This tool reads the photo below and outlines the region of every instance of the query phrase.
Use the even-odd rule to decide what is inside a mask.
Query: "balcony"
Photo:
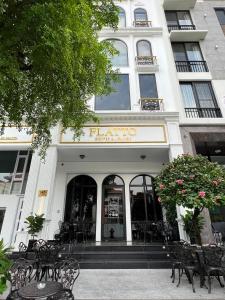
[[[163,99],[155,98],[150,98],[144,97],[140,99],[141,106],[141,110],[144,111],[159,112],[163,112]]]
[[[168,29],[170,33],[170,38],[171,42],[199,42],[200,40],[204,40],[208,32],[208,30],[202,30],[196,29],[195,25],[168,25]]]
[[[151,29],[152,25],[152,22],[151,21],[143,20],[135,20],[133,23],[134,27],[150,27]]]
[[[137,56],[135,60],[136,60],[136,67],[138,71],[158,71],[159,66],[158,65],[156,56]]]
[[[192,24],[193,25],[168,25],[168,31],[171,32],[173,30],[196,30],[196,26]]]
[[[165,10],[188,10],[194,8],[195,4],[196,4],[197,0],[164,0],[164,1],[163,5]]]
[[[207,72],[209,71],[207,65],[206,61],[175,61],[177,72]]]
[[[185,108],[186,117],[189,118],[222,118],[222,116],[220,108]]]

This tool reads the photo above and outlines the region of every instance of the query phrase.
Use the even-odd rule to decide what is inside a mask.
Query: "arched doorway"
[[[69,182],[67,186],[66,203],[65,210],[64,221],[69,223],[72,226],[81,228],[81,224],[86,224],[86,228],[88,235],[87,237],[90,239],[95,240],[96,230],[96,218],[97,196],[97,185],[95,181],[92,177],[85,175],[79,175],[74,178]]]
[[[131,214],[131,218],[132,236],[133,240],[151,240],[160,238],[160,233],[162,221],[162,211],[160,203],[156,199],[154,188],[153,179],[150,175],[138,175],[131,181],[130,186],[130,196]]]
[[[104,189],[102,193],[103,197],[102,206],[102,240],[109,241],[124,240],[126,236],[125,206],[124,201],[125,203],[124,196],[124,182],[119,176],[115,175],[109,175],[104,179],[102,188]]]

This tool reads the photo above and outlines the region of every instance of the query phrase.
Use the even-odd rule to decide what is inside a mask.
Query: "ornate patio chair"
[[[32,264],[24,259],[21,258],[14,262],[9,271],[9,276],[10,274],[9,280],[11,284],[11,289],[9,294],[6,299],[7,300],[22,300],[22,299],[18,294],[18,290],[29,282],[31,281],[32,274],[33,270],[33,268]]]
[[[203,252],[204,264],[204,274],[207,276],[208,280],[208,293],[211,293],[211,276],[215,276],[219,282],[221,287],[224,287],[220,279],[220,275],[221,277],[222,275],[225,280],[225,274],[224,255],[224,250],[220,247],[216,245],[210,245],[206,247],[202,247]]]
[[[22,242],[20,242],[19,245],[18,249],[20,253],[21,252],[26,252],[28,247]]]
[[[53,296],[48,298],[48,299],[53,300],[74,300],[74,297],[72,292],[74,284],[80,273],[80,267],[78,261],[77,261],[73,259],[71,260],[65,260],[60,269],[59,270],[58,282],[61,282],[63,286],[63,290],[57,294]]]
[[[49,278],[53,278],[54,276],[55,264],[58,258],[58,254],[60,250],[60,249],[58,246],[50,244],[46,244],[42,246],[41,246],[38,252],[37,253],[38,262],[37,279],[40,280],[45,277],[45,281],[46,280]]]

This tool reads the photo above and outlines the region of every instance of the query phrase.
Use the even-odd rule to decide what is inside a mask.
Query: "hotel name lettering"
[[[137,129],[133,127],[90,127],[89,130],[89,137],[93,139],[94,139],[95,142],[131,142],[133,139],[137,134]]]

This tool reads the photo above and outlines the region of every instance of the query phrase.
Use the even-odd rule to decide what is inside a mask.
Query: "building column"
[[[126,236],[128,246],[130,243],[131,245],[132,239],[131,220],[130,200],[130,182],[131,181],[127,180],[125,182],[125,207],[126,225]]]
[[[101,242],[101,235],[102,211],[102,184],[103,178],[99,178],[97,182],[97,204],[96,221],[96,244],[100,244]]]
[[[176,121],[173,122],[169,121],[168,123],[167,121],[168,135],[170,147],[169,152],[169,157],[170,161],[171,161],[184,153],[183,148],[180,131],[179,127],[179,123]],[[177,205],[177,219],[180,238],[181,239],[187,241],[189,241],[188,235],[186,233],[184,229],[184,225],[181,217],[185,212],[185,208]]]

